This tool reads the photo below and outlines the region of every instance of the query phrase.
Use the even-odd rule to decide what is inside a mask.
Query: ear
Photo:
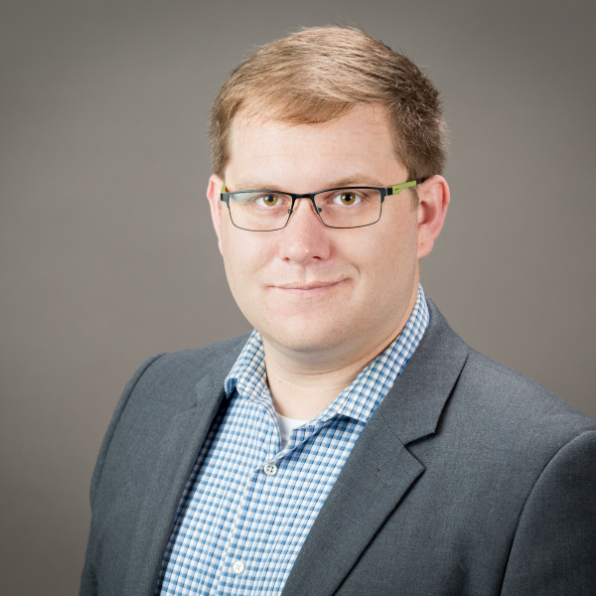
[[[218,246],[221,254],[222,252],[221,228],[222,208],[222,201],[220,200],[220,196],[223,186],[223,181],[218,175],[212,174],[209,180],[207,191],[207,197],[209,202],[213,226],[218,239]]]
[[[416,187],[419,199],[417,210],[418,234],[418,247],[417,258],[420,259],[428,255],[432,250],[434,242],[439,235],[443,226],[450,200],[450,194],[448,185],[444,178],[439,175],[435,175]]]

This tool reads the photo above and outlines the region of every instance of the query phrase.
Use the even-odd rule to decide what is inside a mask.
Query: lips
[[[338,281],[331,281],[291,282],[284,284],[275,284],[274,287],[278,289],[287,290],[302,291],[307,292],[309,291],[324,290],[338,285],[348,280],[343,279]]]

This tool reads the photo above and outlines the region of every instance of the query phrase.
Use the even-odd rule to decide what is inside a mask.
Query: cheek
[[[410,294],[416,273],[417,259],[417,228],[415,218],[407,214],[404,219],[392,219],[379,229],[377,234],[371,234],[362,258],[361,274],[368,279],[369,299],[382,302],[384,297],[393,299]]]
[[[368,248],[367,252],[375,251],[375,261],[378,267],[386,269],[394,269],[416,260],[417,244],[417,226],[415,212],[401,209],[398,213],[392,213],[386,214],[392,216],[380,221],[384,223],[377,228],[369,237]]]
[[[222,252],[227,278],[234,295],[241,300],[243,295],[250,292],[252,287],[256,285],[258,278],[257,274],[271,258],[269,244],[258,234],[236,229],[229,221],[222,222],[222,229],[221,238]]]

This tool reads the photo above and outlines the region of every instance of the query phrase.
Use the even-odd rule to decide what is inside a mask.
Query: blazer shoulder
[[[480,437],[488,444],[501,445],[504,449],[542,451],[544,456],[550,457],[552,451],[584,431],[596,429],[596,422],[580,412],[546,389],[518,372],[483,355],[468,346],[449,325],[433,302],[427,297],[430,316],[429,325],[418,347],[382,407],[383,415],[388,418],[402,441],[407,443],[433,433],[440,428],[442,436],[463,437]]]
[[[199,378],[208,372],[223,369],[230,370],[251,334],[244,334],[204,346],[200,348],[183,350],[161,354],[152,364],[151,370],[153,374],[183,373],[186,371]]]
[[[522,435],[533,441],[535,446],[553,442],[561,446],[584,432],[596,430],[596,421],[579,411],[559,397],[536,382],[516,371],[485,356],[470,348],[467,361],[462,371],[457,388],[458,396],[477,412],[481,412],[485,422],[497,432],[507,434],[507,429],[515,429]]]
[[[135,374],[136,380],[134,390],[129,393],[127,408],[134,408],[148,409],[167,417],[182,409],[193,406],[196,402],[195,385],[208,375],[223,391],[223,383],[249,336],[245,334],[196,349],[191,349],[162,354],[152,360],[149,366],[145,366],[142,375]]]

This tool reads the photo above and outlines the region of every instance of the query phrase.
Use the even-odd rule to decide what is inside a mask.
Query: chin
[[[304,315],[300,316],[287,317],[283,320],[268,320],[264,326],[255,326],[268,341],[275,344],[280,348],[300,353],[325,351],[333,348],[342,342],[348,328],[344,325],[338,324],[330,324],[329,317],[316,317]]]

